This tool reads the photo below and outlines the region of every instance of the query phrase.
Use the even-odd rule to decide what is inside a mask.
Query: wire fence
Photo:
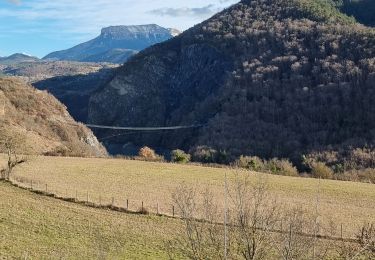
[[[151,214],[170,217],[179,217],[175,206],[162,204],[157,201],[157,200],[153,203],[146,201],[130,198],[122,197],[122,198],[94,193],[90,193],[89,191],[80,189],[73,189],[59,188],[50,184],[21,177],[14,176],[11,180],[11,183],[16,186],[30,191],[36,193],[47,196],[66,201],[78,203],[97,208],[105,208],[117,211],[132,213],[147,214]]]
[[[93,208],[104,209],[120,212],[135,214],[153,215],[162,216],[170,218],[182,219],[182,217],[176,206],[172,204],[167,207],[161,204],[157,200],[153,203],[146,202],[141,200],[126,198],[111,197],[93,194],[87,191],[75,189],[74,191],[66,189],[60,189],[49,184],[20,177],[15,176],[9,181],[12,185],[29,191],[38,194],[73,203],[79,204]],[[300,234],[307,237],[314,237],[327,240],[348,242],[353,243],[358,243],[357,239],[350,235],[345,230],[345,225],[339,225],[338,235],[330,235],[323,233],[313,234],[306,232]],[[279,224],[279,228],[271,231],[277,233],[287,233],[287,227],[284,226],[282,220]],[[196,217],[195,221],[206,222],[207,220]],[[224,226],[224,222],[217,222],[214,224],[219,224]]]

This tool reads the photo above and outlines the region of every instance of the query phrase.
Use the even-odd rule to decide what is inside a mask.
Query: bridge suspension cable
[[[155,131],[174,130],[186,129],[199,128],[205,125],[204,124],[196,125],[180,126],[160,127],[126,127],[110,126],[96,125],[90,124],[86,124],[87,127],[97,129],[102,129],[119,130],[138,131]]]

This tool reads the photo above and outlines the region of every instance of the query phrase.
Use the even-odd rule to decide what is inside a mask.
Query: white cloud
[[[18,5],[21,4],[21,0],[7,0],[7,2]]]
[[[213,14],[219,8],[217,8],[212,4],[202,7],[197,7],[191,8],[187,7],[177,8],[161,8],[155,9],[150,11],[151,14],[154,14],[164,16],[180,17],[181,16],[189,16],[206,17]]]
[[[46,27],[53,25],[57,27],[56,30],[74,33],[98,33],[99,28],[111,25],[157,23],[163,26],[176,27],[179,29],[185,29],[207,18],[221,8],[235,2],[234,0],[212,0],[204,6],[201,5],[202,0],[191,0],[187,1],[177,0],[153,0],[152,2],[148,0],[79,0],[28,0],[13,8],[0,8],[0,17],[13,17],[21,20],[40,21],[39,26],[43,26],[43,21]],[[13,3],[20,3],[16,0],[12,0]]]

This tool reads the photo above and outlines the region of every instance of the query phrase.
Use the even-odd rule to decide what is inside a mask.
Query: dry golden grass
[[[141,206],[142,200],[146,208],[155,213],[157,203],[161,212],[171,214],[172,209],[171,194],[182,181],[203,190],[208,186],[212,189],[219,201],[223,202],[224,190],[224,176],[227,171],[230,182],[235,177],[235,170],[196,166],[113,159],[93,159],[71,158],[36,157],[26,164],[22,165],[15,170],[15,178],[23,182],[28,187],[32,179],[34,188],[45,189],[45,184],[48,184],[48,190],[63,196],[74,197],[77,190],[79,199],[85,200],[88,192],[90,201],[98,203],[100,198],[102,203],[110,204],[113,196],[117,206],[125,206],[125,200],[129,199],[131,209],[138,210]],[[338,225],[343,224],[345,237],[353,237],[359,227],[365,222],[375,222],[375,186],[370,184],[322,180],[320,186],[320,196],[319,211],[322,217],[321,222],[328,224],[328,220],[332,220]],[[311,211],[315,209],[319,180],[312,179],[267,175],[271,192],[279,201],[287,206],[300,205]],[[256,179],[259,174],[248,172],[252,180]]]
[[[165,252],[164,241],[174,237],[176,228],[182,225],[180,221],[163,217],[132,215],[97,209],[89,208],[72,203],[65,202],[39,195],[0,182],[0,241],[0,259],[143,259],[167,259],[167,253]]]

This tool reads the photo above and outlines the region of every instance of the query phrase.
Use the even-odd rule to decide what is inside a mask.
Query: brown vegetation
[[[97,140],[91,131],[84,126],[75,122],[70,116],[63,105],[46,92],[39,91],[25,84],[21,81],[11,78],[0,78],[0,113],[0,126],[3,130],[2,133],[8,135],[1,139],[4,143],[9,138],[18,142],[22,142],[21,139],[17,141],[19,136],[23,136],[24,145],[30,149],[20,151],[20,153],[41,154],[72,156],[105,156],[106,152],[103,146]],[[7,152],[6,146],[1,148],[0,152]]]
[[[181,212],[181,216],[185,223],[184,235],[166,242],[168,252],[179,251],[186,257],[195,260],[202,259],[281,259],[285,260],[300,259],[371,259],[375,257],[375,232],[374,224],[366,224],[361,227],[355,240],[333,239],[322,238],[319,234],[322,223],[319,223],[319,200],[317,200],[317,210],[312,216],[302,207],[285,207],[272,197],[266,181],[261,178],[254,183],[245,178],[240,177],[235,180],[226,191],[230,199],[230,206],[225,212],[224,223],[222,215],[218,214],[216,204],[209,191],[202,195],[205,203],[199,205],[196,189],[182,184],[173,195],[173,200]],[[334,237],[334,233],[337,228],[332,221],[330,234]],[[198,215],[206,220],[202,221],[198,219]],[[317,199],[321,195],[317,194]],[[203,215],[198,214],[203,211]]]
[[[156,153],[154,150],[146,146],[144,147],[142,147],[139,151],[138,158],[142,160],[151,161],[163,161],[164,159],[163,157],[157,154]]]

